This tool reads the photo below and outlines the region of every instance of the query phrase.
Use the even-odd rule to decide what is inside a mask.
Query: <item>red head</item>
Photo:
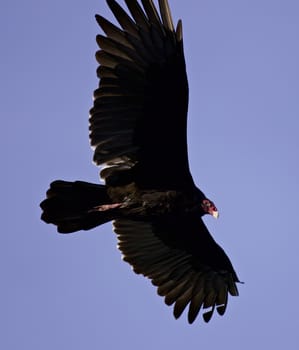
[[[217,209],[213,202],[206,198],[202,201],[201,206],[205,214],[209,214],[213,216],[214,218],[218,218],[219,214]]]

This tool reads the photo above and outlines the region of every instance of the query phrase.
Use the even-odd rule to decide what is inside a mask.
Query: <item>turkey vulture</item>
[[[151,0],[126,0],[127,12],[114,0],[106,0],[120,27],[97,14],[95,18],[105,34],[96,37],[100,49],[97,53],[99,85],[94,94],[94,103],[90,113],[90,140],[94,150],[94,162],[101,167],[100,175],[106,185],[83,182],[54,181],[47,192],[47,197],[41,204],[43,221],[56,225],[59,233],[68,233],[81,230],[88,230],[109,221],[113,221],[113,226],[118,238],[118,246],[123,255],[123,259],[130,264],[135,272],[148,277],[157,288],[158,294],[165,297],[166,305],[174,304],[174,315],[177,319],[188,305],[188,323],[193,323],[202,308],[203,318],[207,323],[211,318],[215,309],[221,316],[225,312],[229,295],[238,296],[237,284],[239,280],[228,257],[220,246],[214,241],[202,219],[204,214],[219,215],[216,207],[193,182],[188,162],[186,132],[188,101],[188,85],[185,66],[181,21],[174,27],[172,18],[167,0],[159,0],[159,12]]]

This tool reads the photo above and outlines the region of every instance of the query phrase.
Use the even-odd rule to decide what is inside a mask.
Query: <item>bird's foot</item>
[[[121,203],[113,203],[111,204],[104,204],[93,208],[91,211],[106,211],[112,209],[118,208],[123,204]]]

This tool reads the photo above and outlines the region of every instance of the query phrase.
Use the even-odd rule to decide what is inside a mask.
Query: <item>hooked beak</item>
[[[213,210],[212,215],[215,219],[218,219],[219,215],[219,212],[218,211],[214,211]]]

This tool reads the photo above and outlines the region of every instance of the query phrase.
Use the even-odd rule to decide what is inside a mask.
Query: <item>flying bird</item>
[[[229,259],[221,247],[214,241],[202,219],[205,213],[217,217],[218,211],[214,203],[196,186],[190,173],[187,150],[187,130],[188,86],[183,47],[182,23],[180,19],[175,28],[167,0],[159,0],[159,11],[151,0],[125,0],[127,12],[114,0],[106,0],[118,23],[118,27],[100,15],[95,16],[104,33],[95,38],[100,49],[97,53],[99,85],[94,92],[94,102],[90,112],[90,141],[94,151],[94,162],[101,167],[100,174],[105,184],[93,184],[81,181],[70,182],[59,180],[52,182],[47,193],[47,197],[40,205],[43,211],[41,218],[47,223],[55,224],[59,233],[69,233],[81,230],[88,230],[112,220],[118,240],[118,245],[124,260],[130,264],[135,272],[149,278],[167,305],[173,305],[174,318],[180,317],[184,310],[188,309],[188,322],[193,323],[202,308],[203,320],[209,322],[216,308],[219,315],[224,315],[228,301],[228,295],[237,296],[238,292],[236,284],[239,280]]]

